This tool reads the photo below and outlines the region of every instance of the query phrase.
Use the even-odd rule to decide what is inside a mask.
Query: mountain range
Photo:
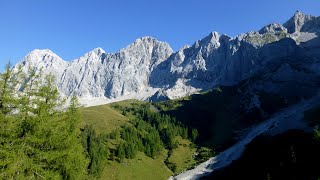
[[[56,78],[56,83],[59,90],[65,96],[77,95],[82,103],[89,106],[108,102],[134,98],[143,100],[154,101],[179,98],[202,91],[206,91],[219,86],[231,86],[245,83],[247,87],[244,93],[249,93],[252,100],[258,106],[256,91],[262,91],[273,94],[307,97],[314,95],[319,91],[320,83],[320,17],[306,15],[298,11],[288,21],[283,24],[276,23],[270,24],[257,31],[248,32],[235,37],[230,37],[224,34],[220,35],[216,32],[212,32],[206,37],[197,41],[191,46],[185,46],[176,52],[173,51],[169,44],[148,36],[138,39],[131,44],[115,53],[106,53],[102,48],[97,48],[72,61],[65,61],[49,49],[41,50],[37,49],[32,51],[14,67],[21,65],[25,71],[32,66],[46,73],[52,73]]]

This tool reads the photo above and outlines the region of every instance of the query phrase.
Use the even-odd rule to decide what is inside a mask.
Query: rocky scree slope
[[[78,59],[71,61],[65,61],[49,50],[34,50],[15,66],[21,65],[25,71],[31,65],[39,69],[42,68],[45,73],[55,74],[57,86],[62,94],[69,96],[74,94],[87,102],[93,101],[92,105],[98,104],[97,99],[110,100],[116,100],[132,98],[154,101],[166,99],[172,99],[211,89],[216,86],[235,85],[244,82],[248,87],[246,91],[254,96],[254,90],[257,89],[280,94],[288,91],[300,96],[311,95],[315,93],[320,85],[319,79],[320,75],[320,17],[306,15],[298,11],[285,24],[274,23],[266,26],[260,30],[246,33],[233,38],[213,32],[206,37],[197,41],[191,46],[186,46],[174,53],[168,43],[159,41],[151,37],[145,37],[138,39],[133,43],[115,53],[106,53],[102,48],[96,48]]]

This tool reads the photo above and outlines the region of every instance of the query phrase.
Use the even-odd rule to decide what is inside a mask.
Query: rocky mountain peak
[[[161,42],[159,41],[155,38],[151,36],[145,36],[140,38],[139,38],[135,41],[149,42]]]
[[[221,36],[217,33],[219,32],[211,32],[209,35],[202,39],[197,41],[193,44],[193,47],[197,49],[199,48],[203,48],[208,46],[219,47],[220,45],[219,41],[220,37]]]
[[[269,33],[270,33],[274,34],[283,32],[287,33],[287,28],[286,28],[282,25],[278,23],[274,23],[270,24],[266,26],[265,26],[261,29],[259,31],[260,34]]]
[[[218,32],[211,32],[208,36],[201,40],[201,44],[206,44],[210,43],[215,44],[219,42],[220,34],[219,36]]]
[[[98,55],[103,55],[101,54],[106,53],[102,48],[98,47],[98,48],[93,49],[91,52]]]
[[[153,37],[149,36],[145,36],[136,40],[131,44],[124,48],[119,51],[119,56],[121,56],[123,60],[127,61],[127,60],[132,62],[132,64],[134,60],[137,63],[143,63],[148,66],[152,69],[153,66],[158,64],[162,62],[168,58],[173,52],[172,48],[170,46],[167,42],[164,42],[160,41]]]
[[[305,17],[309,15],[306,15],[300,11],[298,10],[297,10],[294,15],[293,18],[296,19],[296,20],[305,18]]]
[[[87,53],[82,57],[77,60],[79,61],[96,61],[100,60],[104,58],[106,53],[102,48],[98,47],[99,48],[96,48]]]
[[[27,56],[33,57],[36,56],[40,57],[49,56],[58,56],[50,50],[48,49],[35,49],[31,51]]]
[[[209,38],[210,36],[212,40],[219,40],[219,36],[220,37],[218,32],[214,31],[215,32],[211,32],[209,35]]]
[[[314,25],[317,24],[314,20],[318,19],[317,21],[319,22],[319,18],[309,15],[307,15],[299,11],[296,11],[293,17],[288,20],[288,21],[283,24],[283,26],[287,28],[289,33],[301,32],[305,32],[309,29],[312,27],[309,26],[312,26],[313,29],[314,27]]]
[[[23,63],[25,65],[31,65],[35,66],[39,64],[40,63],[59,63],[64,60],[61,59],[61,58],[50,50],[48,49],[34,49],[24,58]]]
[[[125,48],[120,50],[126,51],[131,50],[135,51],[136,50],[148,49],[151,50],[156,47],[160,47],[166,49],[172,53],[172,50],[169,44],[165,42],[160,41],[153,37],[149,36],[145,36],[137,39],[131,44]]]
[[[27,72],[29,67],[33,67],[38,70],[42,69],[44,74],[48,74],[50,73],[54,75],[61,74],[63,70],[67,67],[68,63],[60,58],[60,57],[48,49],[35,49],[25,56],[25,57],[21,62],[14,66],[17,67],[20,65],[23,67],[23,72]]]
[[[133,48],[137,47],[141,45],[148,46],[155,46],[153,45],[157,44],[161,42],[159,41],[155,38],[150,36],[144,36],[146,37],[142,37],[135,40],[134,42],[127,46],[128,47],[123,49],[132,48]]]
[[[309,57],[307,62],[297,69],[302,69],[307,72],[318,72],[319,65],[312,61],[319,59],[319,52],[318,33],[320,29],[320,17],[305,15],[299,11],[283,25],[276,23],[270,24],[262,28],[259,32],[253,31],[232,38],[224,34],[220,35],[216,32],[212,32],[202,39],[197,41],[191,46],[185,46],[178,51],[174,53],[168,43],[160,41],[153,37],[147,36],[137,39],[131,44],[115,53],[107,53],[101,48],[96,48],[76,60],[68,62],[64,61],[50,50],[41,50],[37,49],[31,52],[19,63],[25,67],[31,65],[44,68],[44,73],[51,73],[56,76],[58,88],[64,95],[69,96],[75,93],[86,104],[88,100],[95,106],[98,99],[100,103],[112,99],[126,99],[130,98],[145,99],[152,97],[159,99],[163,96],[174,98],[185,96],[201,90],[206,90],[219,85],[234,85],[253,76],[258,76],[263,68],[267,72],[275,72],[274,67],[280,66],[282,62],[290,60],[296,62],[295,68],[300,65],[300,60]],[[313,73],[307,75],[291,70],[277,71],[280,75],[273,78],[278,79],[282,77],[290,77],[283,74],[290,73],[298,77],[320,79]],[[273,83],[272,90],[278,88]],[[308,47],[307,55],[303,48]],[[298,42],[303,42],[303,46],[299,46]],[[285,82],[285,78],[280,81]]]

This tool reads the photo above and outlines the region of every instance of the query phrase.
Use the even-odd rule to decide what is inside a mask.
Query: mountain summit
[[[293,17],[288,20],[284,25],[288,30],[289,33],[301,32],[305,32],[320,31],[319,26],[320,28],[320,18],[318,17],[313,16],[309,15],[306,15],[299,11],[296,11],[296,12]]]
[[[253,88],[260,89],[271,92],[282,92],[295,84],[302,84],[297,90],[301,93],[312,93],[314,87],[319,85],[320,53],[319,33],[320,29],[320,18],[302,13],[297,11],[292,18],[283,24],[274,23],[266,26],[256,32],[249,32],[232,38],[225,35],[220,35],[216,32],[212,32],[206,37],[197,41],[191,46],[186,46],[174,53],[168,43],[160,41],[152,37],[148,36],[137,39],[131,44],[115,53],[106,53],[102,48],[97,48],[72,61],[65,61],[49,50],[32,50],[19,64],[25,69],[32,65],[56,76],[56,83],[61,93],[67,96],[75,94],[88,105],[93,105],[111,100],[117,100],[131,98],[157,100],[159,96],[171,99],[210,89],[217,86],[232,85],[251,79],[255,79]]]

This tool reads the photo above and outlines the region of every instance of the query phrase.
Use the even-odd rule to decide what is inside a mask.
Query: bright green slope
[[[146,179],[146,180],[150,179],[157,180],[157,179],[162,180],[168,179],[168,177],[172,175],[172,172],[168,169],[164,163],[167,154],[165,152],[161,155],[155,159],[148,157],[143,153],[139,152],[135,158],[133,159],[126,159],[124,162],[120,163],[116,162],[118,161],[108,161],[100,178],[101,179],[108,179],[112,180],[119,179],[123,180],[140,179]]]
[[[179,143],[178,147],[173,150],[171,155],[169,156],[168,161],[176,165],[176,169],[175,173],[178,173],[188,169],[189,168],[194,166],[196,162],[194,158],[193,157],[196,152],[196,148],[194,148],[191,146],[191,142],[188,140],[182,139],[181,137],[177,137],[178,145]]]
[[[109,133],[118,128],[122,125],[128,122],[128,118],[124,116],[110,107],[109,105],[102,105],[100,106],[96,106],[84,108],[82,109],[83,121],[83,126],[88,125],[92,125],[98,134],[102,132],[107,133]]]
[[[158,180],[166,179],[175,173],[177,173],[193,166],[196,161],[192,157],[197,150],[191,146],[191,142],[180,137],[177,137],[178,147],[172,150],[172,154],[167,151],[169,150],[164,150],[162,154],[153,159],[147,156],[140,151],[134,159],[126,159],[120,163],[116,161],[107,160],[105,164],[106,164],[101,175],[100,179],[124,179],[122,180],[131,179],[149,179]],[[150,103],[134,100],[126,100],[120,102],[97,106],[84,108],[82,110],[83,119],[84,121],[83,126],[87,125],[92,126],[97,133],[109,133],[127,123],[130,123],[130,119],[134,118],[134,114],[131,113],[131,110]],[[165,161],[168,157],[168,162],[175,164],[177,167],[175,172],[173,172],[166,166]],[[114,146],[110,144],[119,144],[113,140],[109,142],[109,149]],[[120,109],[124,109],[124,111],[118,110]]]

